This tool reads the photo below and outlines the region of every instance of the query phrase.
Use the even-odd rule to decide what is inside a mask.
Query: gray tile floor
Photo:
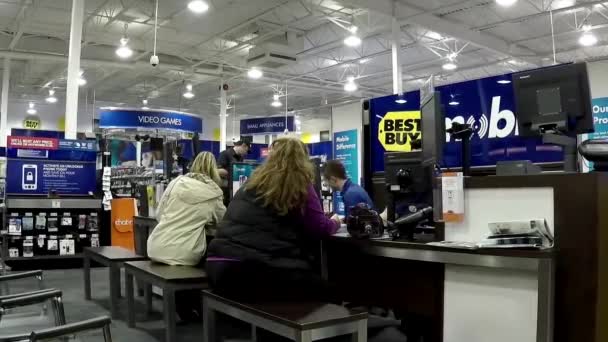
[[[45,287],[50,288],[57,288],[62,290],[67,321],[72,322],[104,315],[109,315],[109,305],[108,268],[94,268],[91,275],[92,283],[92,301],[84,300],[82,270],[54,270],[44,271]],[[133,342],[164,341],[164,327],[161,314],[162,307],[160,299],[154,301],[155,312],[149,318],[145,317],[143,306],[143,298],[138,298],[137,329],[129,329],[123,317],[113,321],[111,328],[114,342]],[[34,328],[52,325],[49,321],[50,317],[41,317],[41,307],[27,307],[27,312],[20,310],[11,315],[4,317],[0,323],[0,335],[15,332],[30,331]],[[202,325],[194,325],[178,326],[178,342],[202,341]],[[37,284],[33,280],[10,282],[10,291],[15,293],[36,289]],[[77,340],[85,342],[97,342],[103,340],[100,333],[90,333],[83,336],[79,336]],[[122,299],[120,313],[126,313],[126,301]]]

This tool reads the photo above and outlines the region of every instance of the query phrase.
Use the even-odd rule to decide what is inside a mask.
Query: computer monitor
[[[571,135],[593,132],[593,122],[589,81],[586,63],[578,63],[576,64],[566,64],[513,74],[513,85],[516,108],[516,114],[519,125],[519,134],[523,136],[536,136],[546,133],[567,133]]]
[[[230,194],[232,198],[245,183],[253,173],[254,169],[260,164],[254,163],[233,163],[232,166],[231,179],[232,181],[230,185],[231,189]]]
[[[423,103],[421,105],[422,139],[422,155],[424,162],[430,159],[434,159],[435,164],[442,164],[443,160],[443,152],[445,140],[445,116],[442,107],[440,93],[435,91],[434,94]]]

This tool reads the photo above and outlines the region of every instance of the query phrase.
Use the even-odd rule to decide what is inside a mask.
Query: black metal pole
[[[470,135],[466,135],[468,136],[463,137],[461,141],[462,141],[462,165],[463,175],[466,176],[470,176],[471,174],[471,152],[470,139]]]

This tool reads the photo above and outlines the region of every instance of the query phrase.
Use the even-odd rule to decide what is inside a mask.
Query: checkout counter
[[[545,218],[555,238],[553,249],[543,250],[484,249],[472,250],[430,246],[422,243],[381,240],[357,240],[334,237],[324,247],[325,267],[329,280],[338,284],[347,297],[358,303],[390,308],[413,325],[411,333],[425,336],[425,341],[448,342],[533,342],[608,341],[608,195],[608,175],[600,173],[585,174],[550,174],[529,176],[465,178],[465,222],[445,225],[445,240],[476,242],[486,238],[488,222],[538,219]]]

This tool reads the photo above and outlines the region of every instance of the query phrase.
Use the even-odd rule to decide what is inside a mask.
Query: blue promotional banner
[[[243,135],[269,134],[270,133],[283,133],[287,127],[290,132],[294,131],[294,116],[288,116],[286,117],[282,116],[280,117],[273,117],[259,118],[240,120],[240,134]]]
[[[561,147],[550,145],[542,145],[540,137],[520,137],[517,125],[513,89],[510,83],[512,74],[498,76],[437,87],[436,91],[440,92],[442,104],[445,114],[446,129],[451,127],[453,122],[466,123],[471,124],[476,131],[471,141],[472,166],[491,166],[502,160],[530,160],[535,163],[546,162],[563,162],[563,151]],[[414,113],[420,109],[420,93],[417,91],[404,94],[405,103],[396,103],[397,95],[378,98],[370,100],[370,117],[372,172],[384,171],[384,152],[391,149],[386,147],[407,143],[405,139],[417,133]],[[446,143],[441,167],[460,167],[461,155],[461,143],[453,140],[446,133]],[[382,121],[389,114],[398,117],[411,117],[412,125],[407,125],[405,120]],[[385,134],[385,128],[391,128],[390,134]]]
[[[12,195],[47,195],[50,191],[54,191],[58,194],[63,195],[85,195],[90,192],[94,192],[96,188],[96,166],[95,162],[76,162],[44,160],[9,159],[7,163],[7,176],[6,193]]]
[[[598,98],[592,99],[592,107],[594,127],[595,132],[583,136],[583,140],[592,139],[608,139],[608,96],[603,98]],[[593,163],[583,159],[583,171],[587,172],[594,170]]]
[[[360,185],[359,170],[359,153],[358,132],[356,129],[341,132],[334,132],[333,142],[334,140],[333,158],[341,161],[345,168],[347,176],[353,182]],[[336,192],[334,199],[334,206],[338,215],[345,215],[345,208],[340,193]]]
[[[178,130],[179,131],[203,133],[203,119],[192,114],[172,111],[152,110],[122,109],[107,109],[101,111],[99,115],[99,128],[126,128],[134,129],[138,128]]]
[[[6,193],[12,195],[46,195],[52,192],[62,195],[88,195],[96,190],[96,142],[84,140],[69,140],[45,137],[23,136],[8,136],[7,141],[8,149],[6,189]]]

